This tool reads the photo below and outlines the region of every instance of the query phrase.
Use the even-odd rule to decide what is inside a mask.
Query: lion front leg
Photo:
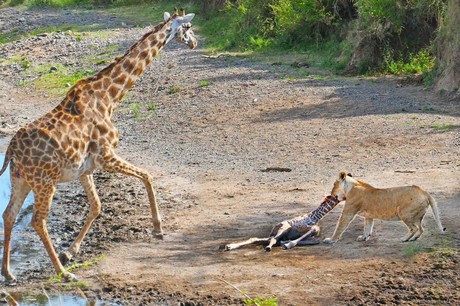
[[[357,241],[367,241],[370,237],[372,235],[374,223],[374,219],[370,218],[365,218],[364,221],[364,234],[357,237]]]
[[[355,217],[355,213],[348,212],[344,210],[340,217],[337,225],[332,237],[323,239],[325,240],[322,241],[327,244],[332,244],[336,242],[336,241],[340,239],[343,233],[354,218]]]

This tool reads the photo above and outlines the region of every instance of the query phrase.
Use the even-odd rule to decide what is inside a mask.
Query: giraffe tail
[[[0,171],[0,176],[4,173],[9,164],[13,157],[12,147],[11,143],[12,144],[14,140],[12,140],[6,151],[3,165]]]

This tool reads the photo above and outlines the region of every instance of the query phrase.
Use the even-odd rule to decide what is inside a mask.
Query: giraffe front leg
[[[11,237],[12,229],[18,213],[23,205],[24,201],[31,189],[24,179],[11,176],[11,182],[12,188],[10,200],[8,205],[3,214],[4,226],[4,235],[3,256],[1,273],[5,278],[7,282],[15,282],[15,276],[11,273],[10,268],[10,259]],[[10,173],[14,172],[13,167]]]
[[[148,172],[144,170],[134,166],[123,160],[113,153],[104,157],[103,166],[106,171],[117,173],[121,173],[130,176],[136,177],[142,180],[145,186],[148,196],[152,216],[154,231],[153,229],[154,236],[162,240],[163,234],[160,216],[153,186],[153,178]]]
[[[75,275],[65,270],[65,269],[61,263],[54,248],[48,233],[46,222],[48,216],[52,201],[52,199],[56,189],[55,185],[40,185],[39,188],[34,189],[35,197],[34,211],[31,223],[43,243],[46,250],[50,258],[57,273],[63,277],[67,281],[76,281],[78,280]]]
[[[68,250],[59,254],[59,258],[62,264],[64,265],[74,257],[79,252],[82,241],[86,235],[90,228],[93,222],[101,212],[101,203],[95,187],[94,181],[92,175],[85,175],[80,177],[80,181],[83,187],[88,199],[90,206],[90,210],[85,223],[79,234]]]

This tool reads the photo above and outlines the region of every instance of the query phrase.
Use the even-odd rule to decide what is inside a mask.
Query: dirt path
[[[150,237],[151,224],[146,195],[141,183],[133,179],[102,173],[95,175],[104,210],[85,240],[78,263],[103,254],[107,257],[96,265],[74,272],[89,285],[84,291],[85,295],[130,305],[175,305],[179,302],[207,305],[242,304],[243,295],[222,281],[227,281],[253,297],[277,297],[280,305],[411,304],[416,305],[459,304],[459,248],[460,186],[460,101],[446,101],[420,87],[400,86],[396,80],[328,77],[297,77],[299,70],[286,65],[255,62],[236,57],[207,58],[200,49],[190,51],[171,43],[151,65],[113,117],[121,135],[118,153],[131,162],[149,170],[155,179],[166,236],[162,242]],[[319,204],[342,169],[374,185],[384,187],[416,183],[431,192],[438,200],[447,235],[439,235],[430,211],[424,221],[426,231],[420,240],[412,243],[398,242],[407,229],[399,222],[376,222],[374,238],[364,243],[355,240],[362,230],[362,222],[355,220],[339,242],[333,246],[321,245],[284,251],[278,248],[267,254],[259,246],[228,252],[221,251],[220,245],[254,236],[266,236],[274,224],[284,219],[308,212]],[[31,58],[42,50],[34,65],[65,62],[69,65],[80,66],[81,54],[94,54],[109,45],[117,44],[126,50],[146,29],[116,27],[123,21],[107,17],[115,34],[104,39],[88,36],[77,42],[73,36],[51,34],[40,39],[33,37],[0,46],[0,54],[8,59],[20,52]],[[2,62],[0,69],[0,151],[4,151],[13,132],[24,123],[36,118],[58,103],[60,98],[51,98],[31,85],[19,88],[17,80],[32,78],[16,64]],[[57,249],[64,249],[82,224],[87,206],[81,187],[77,183],[60,187],[50,219],[52,236]],[[27,264],[18,269],[19,282],[12,291],[31,290],[44,285],[55,291],[59,286],[45,283],[54,272],[42,249],[39,268],[30,271]],[[330,236],[341,210],[341,205],[322,220],[322,238]],[[66,17],[76,23],[96,19],[91,13],[68,11]],[[29,26],[52,19],[32,11],[27,19]],[[21,13],[0,9],[1,16],[21,19]],[[287,167],[292,172],[263,172],[268,167]],[[133,110],[133,105],[139,105],[139,113]],[[146,110],[153,103],[156,111]],[[97,20],[104,22],[99,12]],[[95,65],[95,71],[104,67]]]

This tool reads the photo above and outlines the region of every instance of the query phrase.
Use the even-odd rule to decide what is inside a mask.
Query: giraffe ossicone
[[[3,258],[1,273],[7,281],[14,281],[15,277],[10,270],[10,258],[11,236],[13,225],[27,195],[30,191],[34,191],[35,199],[31,224],[41,239],[57,273],[62,275],[66,280],[76,280],[75,276],[64,269],[63,264],[78,253],[82,241],[94,220],[101,213],[101,203],[96,191],[92,174],[97,168],[139,178],[145,185],[151,210],[154,234],[161,238],[163,233],[151,175],[145,170],[134,166],[120,158],[115,152],[120,135],[111,120],[113,108],[123,97],[162,48],[172,39],[184,44],[193,50],[197,45],[197,40],[191,28],[190,22],[195,14],[185,15],[185,10],[180,17],[176,10],[175,14],[164,13],[165,20],[157,25],[132,46],[122,57],[117,58],[108,66],[95,75],[80,80],[69,90],[61,103],[48,113],[18,130],[11,140],[6,152],[4,163],[0,171],[1,176],[9,164],[12,190],[10,200],[3,214],[4,226],[4,235]],[[91,209],[79,234],[67,251],[58,256],[48,234],[46,223],[57,184],[79,178],[87,197]]]

